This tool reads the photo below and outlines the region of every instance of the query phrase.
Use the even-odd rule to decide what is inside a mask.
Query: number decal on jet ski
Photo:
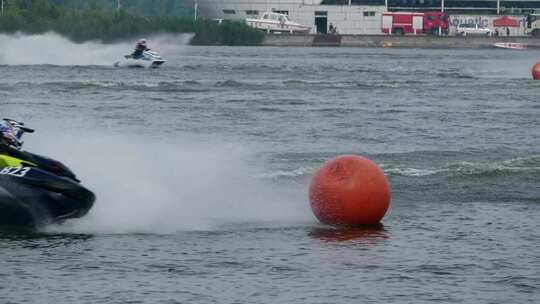
[[[23,177],[29,172],[31,168],[29,167],[4,167],[0,172],[0,174],[6,175],[10,175],[18,177]]]

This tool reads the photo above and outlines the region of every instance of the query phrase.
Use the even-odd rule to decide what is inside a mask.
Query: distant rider
[[[133,58],[139,58],[143,56],[143,52],[145,51],[149,51],[150,50],[147,46],[146,43],[146,39],[140,39],[137,43],[135,47],[135,49],[132,55]]]

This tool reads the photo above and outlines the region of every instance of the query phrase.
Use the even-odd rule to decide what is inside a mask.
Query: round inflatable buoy
[[[531,72],[534,80],[540,80],[540,61],[538,61],[532,68]]]
[[[312,178],[309,189],[310,205],[315,215],[320,222],[331,225],[357,226],[364,225],[375,225],[379,223],[389,208],[390,202],[390,188],[387,180],[382,170],[372,161],[363,157],[351,155],[344,155],[326,161],[318,170]]]

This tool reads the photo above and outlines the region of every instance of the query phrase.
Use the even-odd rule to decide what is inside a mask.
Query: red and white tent
[[[496,19],[493,22],[493,26],[496,27],[519,27],[520,25],[518,20],[511,18],[507,16],[503,16],[503,17]]]

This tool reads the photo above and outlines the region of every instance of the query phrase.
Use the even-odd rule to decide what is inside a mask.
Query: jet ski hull
[[[156,68],[160,66],[166,62],[163,60],[156,60],[152,61],[146,60],[126,59],[128,60],[119,61],[114,64],[115,67],[139,68]]]
[[[160,56],[155,52],[149,51],[145,51],[141,57],[134,58],[132,55],[126,55],[124,60],[116,62],[114,65],[116,67],[124,67],[145,68],[155,68],[159,67],[167,61]]]
[[[76,182],[66,177],[59,177],[42,170],[34,168],[27,168],[22,171],[16,168],[0,170],[0,227],[15,227],[38,228],[51,223],[58,223],[68,219],[81,217],[88,213],[95,200],[95,195],[90,191]]]

